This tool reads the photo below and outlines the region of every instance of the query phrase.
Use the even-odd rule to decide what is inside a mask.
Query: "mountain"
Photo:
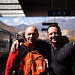
[[[9,26],[0,21],[0,28],[2,28],[10,32],[17,33],[21,31],[23,31],[29,26],[27,25],[23,25],[23,24],[18,27],[23,27],[24,29],[24,30],[17,28],[15,28],[11,26]],[[75,39],[75,31],[73,30],[63,29],[62,31],[62,35],[66,35],[68,37],[74,37]],[[42,39],[47,39],[48,37],[47,38],[47,33],[41,32],[39,32],[39,38]],[[42,27],[42,24],[41,26],[39,25],[43,23],[38,23],[40,24],[36,23],[35,26],[39,29],[43,28]]]
[[[63,36],[71,37],[75,38],[75,31],[66,29],[64,29],[61,31]]]
[[[39,37],[40,38],[44,39],[49,37],[47,37],[47,33],[46,32],[48,31],[41,31],[42,28],[47,28],[49,26],[44,26],[41,24],[46,22],[47,24],[47,22],[49,23],[53,23],[54,22],[58,23],[58,24],[60,27],[62,31],[62,35],[66,35],[68,37],[74,37],[75,39],[75,19],[67,19],[69,20],[64,19],[60,18],[62,19],[59,18],[57,19],[53,20],[55,19],[53,19],[42,22],[33,24],[33,25],[37,27],[39,32],[40,32]],[[25,25],[23,24],[15,27],[20,28],[25,30],[28,25]],[[44,34],[44,32],[45,32],[45,33]]]
[[[75,31],[66,29],[64,29],[61,31],[63,36],[71,37],[75,38]],[[41,31],[39,34],[39,38],[42,39],[48,39],[47,33],[41,33]]]
[[[18,28],[24,30],[29,26],[26,26],[28,25],[22,24],[20,25],[16,26],[18,25],[14,26],[12,27]]]
[[[24,24],[20,24],[20,25],[13,26],[13,27],[25,30],[29,25]],[[38,31],[41,32],[42,27],[42,23],[36,23],[32,25],[36,27],[37,27]]]
[[[13,33],[17,33],[21,31],[25,31],[24,30],[17,28],[15,28],[11,26],[7,25],[4,23],[0,21],[0,28],[1,28]]]
[[[66,29],[71,30],[75,30],[75,19],[69,19],[64,21],[64,20],[57,19],[56,22],[57,20],[59,27],[60,25],[61,30]]]
[[[46,22],[50,23],[53,23],[54,22],[58,23],[59,27],[60,25],[61,30],[66,29],[71,30],[75,30],[75,19],[67,19],[69,20],[64,19],[60,18],[62,19],[59,18],[57,19],[53,19],[45,21],[38,23],[32,24],[37,27],[39,32],[45,32],[47,31],[42,31],[42,28],[48,28],[48,26],[43,26],[42,23],[48,23]],[[28,25],[22,24],[14,27],[19,28],[24,30],[30,25]]]
[[[64,29],[61,31],[63,36],[71,37],[75,38],[75,31],[66,29]],[[48,39],[47,33],[39,33],[39,38],[42,39]]]

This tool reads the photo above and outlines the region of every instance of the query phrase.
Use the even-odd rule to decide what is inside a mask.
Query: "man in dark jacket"
[[[51,59],[50,63],[51,71],[51,75],[75,75],[75,46],[72,44],[68,43],[64,44],[66,43],[62,43],[61,38],[62,34],[61,33],[60,27],[57,25],[53,24],[49,26],[47,31],[48,33],[49,40],[50,40],[52,45],[51,46]]]

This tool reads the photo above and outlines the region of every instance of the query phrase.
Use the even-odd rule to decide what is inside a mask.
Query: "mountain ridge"
[[[25,31],[23,30],[18,28],[14,28],[13,26],[6,25],[6,24],[0,21],[0,28],[1,28],[13,33],[17,33],[21,31]]]
[[[2,28],[10,32],[17,33],[21,31],[25,31],[23,29],[15,28],[11,26],[9,26],[0,21],[0,28]],[[66,29],[62,29],[62,31],[61,29],[62,35],[69,37],[74,37],[75,39],[75,31],[73,30]],[[39,38],[42,39],[48,39],[47,32],[43,33],[45,32],[39,32]],[[25,26],[28,27],[26,24]],[[23,24],[22,25],[24,26]],[[39,27],[39,26],[38,25],[38,27]]]
[[[63,20],[63,19],[62,20],[60,18],[57,19],[55,21],[52,19],[51,20],[43,21],[43,22],[36,23],[32,25],[36,26],[39,32],[43,32],[41,31],[42,28],[48,28],[48,26],[43,26],[42,23],[58,23],[59,27],[61,28],[62,31],[63,29],[68,29],[68,30],[75,30],[75,19]],[[17,26],[13,26],[17,28],[23,29],[24,31],[29,25],[23,24],[22,25],[21,24]],[[54,21],[54,22],[53,21]]]

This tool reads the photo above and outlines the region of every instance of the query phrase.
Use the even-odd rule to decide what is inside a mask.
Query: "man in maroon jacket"
[[[31,48],[35,47],[35,50],[37,48],[36,41],[39,35],[38,30],[35,26],[29,26],[25,31],[25,40],[24,38],[25,45],[31,49]],[[17,49],[15,53],[14,53],[10,51],[10,52],[7,62],[6,67],[5,71],[6,69],[5,74],[6,75],[12,75],[13,70],[14,70],[16,65],[18,65],[18,69],[23,71],[24,69],[24,63],[23,65],[21,61],[19,64],[15,64],[17,63],[17,59],[19,50]],[[24,56],[23,60],[23,62],[25,58]],[[38,48],[39,48],[39,47],[38,46]]]

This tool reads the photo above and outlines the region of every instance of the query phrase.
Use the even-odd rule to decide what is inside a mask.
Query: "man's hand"
[[[12,45],[11,50],[14,54],[16,52],[16,48],[17,50],[19,46],[19,41],[17,40],[15,41],[14,42]]]

